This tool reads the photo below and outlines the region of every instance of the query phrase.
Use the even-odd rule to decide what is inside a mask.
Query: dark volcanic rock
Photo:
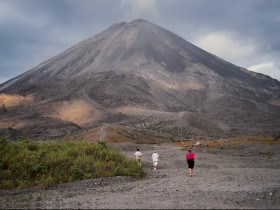
[[[280,82],[265,75],[252,72],[223,60],[195,46],[174,34],[145,20],[135,20],[131,22],[116,24],[104,31],[86,40],[79,43],[62,53],[42,63],[36,67],[6,82],[0,86],[1,93],[24,96],[32,96],[34,100],[30,111],[21,112],[16,110],[17,105],[13,105],[13,111],[8,114],[2,113],[7,124],[17,118],[24,120],[30,115],[36,115],[36,121],[45,118],[69,122],[82,127],[90,127],[102,123],[118,123],[138,127],[144,126],[148,129],[158,132],[164,132],[182,137],[187,137],[191,135],[250,134],[266,134],[279,133],[280,115]],[[50,127],[49,123],[45,123],[45,127]],[[57,136],[64,135],[57,132]],[[9,109],[8,105],[4,105]]]

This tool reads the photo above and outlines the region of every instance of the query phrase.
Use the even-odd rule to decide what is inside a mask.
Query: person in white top
[[[139,165],[141,166],[141,160],[142,154],[139,150],[138,148],[137,150],[134,154],[135,157]]]
[[[158,163],[159,159],[159,155],[155,150],[153,154],[152,153],[153,166],[153,170],[156,170]]]

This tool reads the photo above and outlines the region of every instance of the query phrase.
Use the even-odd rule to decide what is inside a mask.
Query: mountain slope
[[[33,121],[40,120],[66,122],[77,126],[77,130],[97,126],[101,123],[116,123],[140,129],[154,131],[158,133],[173,134],[185,138],[192,135],[254,134],[259,133],[279,133],[280,99],[280,82],[267,76],[246,70],[223,60],[195,46],[174,34],[145,20],[136,20],[131,22],[116,24],[104,31],[86,40],[81,42],[30,70],[1,85],[0,89],[1,93],[32,97],[34,102],[27,104],[19,104],[8,107],[8,112],[1,111],[4,121],[1,127],[10,127],[24,129],[29,126],[19,126],[18,118],[28,125]]]

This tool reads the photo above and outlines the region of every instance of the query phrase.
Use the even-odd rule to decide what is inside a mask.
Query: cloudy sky
[[[106,29],[115,23],[126,22],[140,18],[145,19],[175,33],[190,42],[236,65],[268,75],[280,81],[280,1],[276,0],[0,0],[0,84],[36,66],[40,63],[64,51],[78,42],[90,37]]]

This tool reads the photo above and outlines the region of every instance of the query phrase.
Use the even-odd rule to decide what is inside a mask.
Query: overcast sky
[[[90,37],[106,29],[115,23],[126,22],[140,18],[145,19],[175,33],[190,42],[236,65],[268,75],[280,81],[280,1],[276,0],[0,0],[0,84],[36,66],[40,63],[64,51],[78,42]]]

